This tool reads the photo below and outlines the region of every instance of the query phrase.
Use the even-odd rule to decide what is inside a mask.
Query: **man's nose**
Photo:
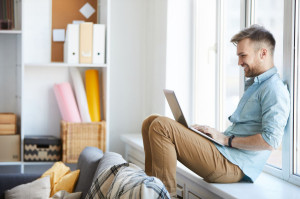
[[[238,65],[242,66],[243,62],[241,58],[239,58],[238,61]]]

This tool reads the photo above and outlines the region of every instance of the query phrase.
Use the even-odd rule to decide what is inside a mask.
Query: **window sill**
[[[262,198],[283,199],[288,198],[290,199],[295,198],[299,198],[300,192],[300,187],[296,186],[264,172],[263,172],[255,182],[255,183],[242,183],[223,184],[209,183],[205,182],[202,178],[187,168],[178,161],[177,168],[177,174],[184,176],[188,179],[193,182],[194,185],[199,186],[223,198],[238,198],[251,199],[255,198],[257,199]],[[142,138],[140,134],[127,134],[122,136],[122,140],[126,143],[127,147],[131,147],[140,152],[144,154]],[[140,161],[144,162],[143,156],[135,157],[141,160]]]

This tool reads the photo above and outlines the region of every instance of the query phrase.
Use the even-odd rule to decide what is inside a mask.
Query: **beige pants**
[[[227,160],[218,150],[212,142],[188,129],[179,123],[169,118],[157,115],[152,115],[145,119],[142,126],[142,131],[145,154],[145,171],[147,175],[155,176],[162,180],[170,194],[176,193],[176,165],[178,160],[187,167],[202,177],[208,182],[223,183],[231,183],[240,181],[244,175],[240,168]]]

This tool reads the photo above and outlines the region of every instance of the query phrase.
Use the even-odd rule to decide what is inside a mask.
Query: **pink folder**
[[[81,122],[81,120],[79,112],[75,99],[70,83],[66,82],[67,83],[55,84],[54,86],[54,90],[57,101],[63,120],[67,121],[68,122]]]

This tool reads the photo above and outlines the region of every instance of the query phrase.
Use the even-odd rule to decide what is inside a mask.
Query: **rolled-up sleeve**
[[[262,115],[262,136],[265,141],[271,146],[275,149],[279,147],[281,143],[284,132],[284,129],[287,123],[290,111],[290,98],[289,93],[285,85],[281,84],[277,84],[267,88],[263,90],[261,97]]]

